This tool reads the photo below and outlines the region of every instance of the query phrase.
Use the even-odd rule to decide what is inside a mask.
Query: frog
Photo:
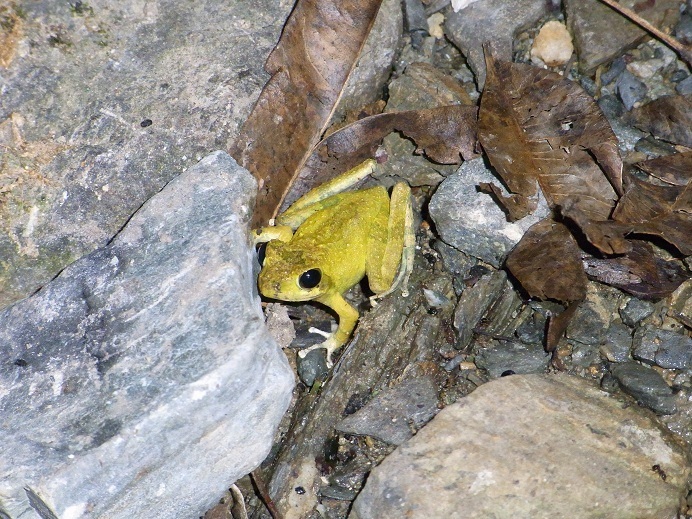
[[[395,183],[390,194],[384,186],[356,189],[350,189],[377,169],[376,160],[369,159],[306,193],[267,226],[253,230],[253,240],[258,249],[261,268],[258,278],[258,290],[265,298],[291,302],[318,302],[334,311],[338,319],[338,326],[333,333],[321,332],[327,340],[299,351],[301,359],[311,351],[320,348],[326,349],[327,368],[333,367],[331,355],[349,341],[360,317],[358,310],[346,301],[344,294],[367,276],[372,304],[402,286],[402,294],[407,295],[406,287],[412,268],[415,243],[410,187],[404,182]]]

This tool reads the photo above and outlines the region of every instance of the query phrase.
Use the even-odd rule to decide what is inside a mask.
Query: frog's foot
[[[325,348],[326,350],[326,362],[327,368],[332,368],[333,364],[331,360],[332,353],[339,349],[343,344],[336,340],[333,334],[311,327],[308,332],[317,333],[327,338],[327,340],[323,342],[298,351],[299,358],[305,358],[308,353],[316,349]]]

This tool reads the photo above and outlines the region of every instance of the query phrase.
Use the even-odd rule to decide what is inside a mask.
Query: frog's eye
[[[264,266],[263,265],[265,259],[266,253],[267,242],[264,242],[257,246],[257,255],[260,266]]]
[[[316,287],[320,283],[321,279],[321,271],[318,269],[310,269],[299,276],[298,282],[300,287],[306,289],[310,289]]]

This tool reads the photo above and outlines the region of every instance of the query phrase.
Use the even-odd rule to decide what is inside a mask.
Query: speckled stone
[[[608,361],[621,363],[630,360],[630,356],[632,345],[632,330],[628,327],[621,323],[613,323],[606,333],[604,344],[600,346],[600,351]]]
[[[648,90],[646,84],[641,81],[628,71],[626,70],[621,73],[616,82],[615,88],[618,96],[628,111],[632,109],[635,105],[637,103],[641,102],[646,96]]]
[[[541,344],[528,344],[494,341],[491,347],[481,349],[475,358],[475,362],[478,367],[488,372],[491,378],[500,378],[504,372],[510,370],[517,374],[545,373],[551,358],[545,351]]]
[[[631,298],[623,307],[619,309],[619,313],[623,321],[627,326],[634,327],[654,312],[655,308],[653,304],[647,301],[634,298]]]
[[[572,376],[514,375],[485,383],[468,396],[445,408],[414,437],[400,446],[370,473],[365,485],[354,503],[349,519],[409,518],[414,519],[446,518],[453,519],[523,518],[612,518],[674,518],[685,493],[690,468],[685,456],[663,433],[652,417],[635,406],[626,406],[588,381]],[[665,481],[652,471],[652,465],[659,465],[666,474]]]
[[[692,338],[686,335],[667,330],[647,326],[639,329],[634,337],[634,351],[633,355],[636,359],[668,369],[687,369],[692,368]]]
[[[672,391],[660,374],[654,370],[635,362],[627,362],[613,367],[612,374],[618,381],[622,390],[636,399],[639,404],[652,410],[657,413],[666,415],[675,413],[677,409]]]

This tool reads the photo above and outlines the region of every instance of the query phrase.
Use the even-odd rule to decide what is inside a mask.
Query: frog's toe
[[[342,344],[335,340],[331,334],[328,339],[322,343],[316,344],[307,348],[300,350],[298,354],[300,358],[304,358],[309,352],[313,350],[322,348],[326,349],[326,363],[328,368],[332,368],[333,366],[331,359],[332,354],[342,346]]]

